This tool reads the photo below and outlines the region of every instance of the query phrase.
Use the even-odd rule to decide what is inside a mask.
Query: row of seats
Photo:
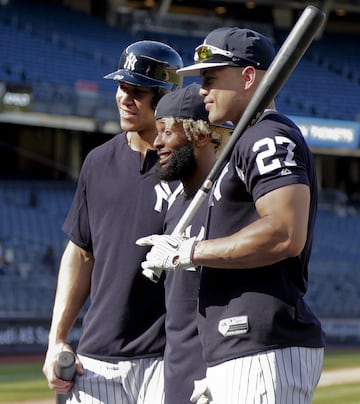
[[[60,229],[70,205],[74,191],[74,185],[70,183],[61,184],[43,183],[9,183],[5,181],[0,183],[0,213],[1,269],[2,275],[17,276],[27,279],[33,275],[48,275],[55,276],[55,268],[46,268],[42,260],[48,247],[52,248],[54,255],[54,261],[58,261],[65,244],[65,236]]]
[[[360,314],[360,251],[359,247],[360,241],[360,211],[348,210],[348,214],[343,214],[348,205],[344,205],[344,210],[338,211],[338,203],[325,209],[319,208],[315,230],[312,255],[309,268],[309,287],[307,295],[307,299],[313,309],[319,316],[327,318],[358,318]]]
[[[7,264],[0,267],[0,316],[28,315],[50,316],[56,284],[57,269],[66,241],[61,227],[73,197],[75,188],[73,183],[42,182],[25,182],[16,183],[3,181],[0,185],[0,255],[6,258]],[[347,215],[340,215],[329,205],[320,207],[314,237],[313,252],[309,267],[309,290],[307,295],[310,305],[319,316],[327,318],[346,317],[355,318],[360,316],[360,248],[360,210],[353,210]],[[53,267],[49,268],[48,263],[43,261],[44,253],[50,245],[53,249]]]
[[[102,103],[102,114],[106,109],[107,104],[113,100],[115,86],[112,81],[102,79],[105,74],[115,69],[120,53],[126,45],[136,40],[151,39],[164,41],[178,49],[186,64],[192,63],[193,49],[201,42],[202,38],[186,37],[180,35],[139,32],[132,34],[128,28],[110,27],[104,21],[58,4],[35,1],[15,0],[4,6],[0,6],[0,35],[5,46],[0,47],[0,80],[18,82],[32,85],[35,89],[34,104],[38,111],[53,104],[52,110],[44,112],[95,116],[94,107]],[[352,120],[356,120],[360,113],[360,56],[356,51],[359,39],[356,35],[326,34],[319,40],[314,41],[278,96],[278,108],[286,114]],[[80,80],[95,83],[100,96],[94,95],[92,106],[68,108],[72,105],[71,96]],[[286,37],[286,32],[273,32],[277,49],[281,45]],[[192,78],[186,78],[185,84],[195,80]],[[111,118],[117,119],[113,108]],[[48,103],[49,98],[55,102]]]
[[[61,232],[61,227],[72,200],[75,188],[74,183],[50,182],[25,182],[1,181],[0,187],[0,317],[19,317],[34,316],[48,319],[51,315],[56,285],[58,264],[66,243],[65,235]],[[51,254],[45,259],[45,253]]]

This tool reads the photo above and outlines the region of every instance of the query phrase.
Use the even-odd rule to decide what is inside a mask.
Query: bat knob
[[[76,360],[75,355],[71,352],[67,351],[63,351],[58,354],[56,363],[55,364],[55,372],[56,376],[63,380],[69,381],[73,380],[75,376],[76,364]],[[56,393],[56,404],[66,404],[66,394]]]
[[[69,381],[73,380],[75,375],[75,371],[76,363],[75,355],[71,352],[67,351],[63,351],[58,354],[57,360],[55,366],[55,370],[56,376],[64,380]]]

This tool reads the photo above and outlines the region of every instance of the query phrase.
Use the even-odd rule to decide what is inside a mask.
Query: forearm
[[[196,245],[193,253],[192,262],[198,266],[207,266],[215,268],[233,268],[238,269],[260,267],[270,265],[290,257],[294,257],[300,254],[305,244],[307,236],[307,228],[310,198],[309,190],[307,186],[300,184],[284,187],[269,193],[258,199],[256,203],[256,208],[259,215],[259,219],[232,235],[222,238],[211,240],[202,241]]]
[[[90,289],[91,275],[93,264],[93,259],[92,255],[79,248],[70,242],[66,248],[61,261],[60,266],[56,293],[53,311],[53,315],[49,335],[49,346],[65,342],[89,294]]]
[[[230,236],[209,240],[204,240],[198,243],[195,247],[192,259],[193,264],[197,266],[207,266],[215,268],[226,268],[230,269],[253,268],[269,265],[282,260],[289,256],[289,238],[287,233],[283,229],[279,229],[273,226],[270,221],[265,218],[259,220],[248,226],[244,229]]]

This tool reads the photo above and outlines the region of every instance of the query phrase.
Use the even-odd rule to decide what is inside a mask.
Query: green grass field
[[[47,385],[47,382],[41,371],[42,363],[27,363],[21,364],[15,363],[17,364],[0,364],[0,403],[10,403],[16,401],[54,397],[54,393],[50,391]]]
[[[325,387],[318,387],[314,395],[313,404],[360,404],[360,387],[359,383],[355,383],[351,384],[337,385]]]
[[[314,395],[313,404],[360,404],[360,383],[351,383],[347,384],[330,386],[318,387]],[[360,350],[356,351],[327,351],[324,360],[324,370],[334,370],[343,368],[360,367]]]
[[[46,380],[41,371],[42,363],[26,363],[24,364],[0,364],[0,403],[10,403],[16,401],[54,397],[54,393],[48,389]],[[313,404],[360,404],[360,383],[352,383],[352,384],[328,386],[329,387],[318,387],[315,393]],[[324,370],[329,370],[360,366],[360,350],[355,351],[329,351],[325,353]]]

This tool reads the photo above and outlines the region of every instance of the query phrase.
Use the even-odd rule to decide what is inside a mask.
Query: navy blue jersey
[[[209,218],[206,231],[206,238],[211,239],[229,235],[241,229],[259,218],[255,208],[255,203],[258,198],[271,191],[290,184],[305,184],[310,187],[311,199],[307,242],[301,254],[269,266],[246,270],[203,268],[200,290],[199,315],[199,328],[207,362],[211,366],[231,359],[271,349],[290,346],[317,347],[324,346],[324,337],[319,322],[305,302],[303,297],[307,289],[308,267],[317,207],[317,188],[316,173],[313,158],[299,129],[286,117],[274,111],[266,113],[258,123],[246,130],[235,145],[228,164],[224,168],[212,192],[209,210]]]
[[[198,295],[199,291],[200,271],[192,271],[167,272],[165,282],[166,306],[167,311],[166,322],[166,348],[164,357],[165,375],[165,404],[190,404],[190,397],[193,391],[195,379],[201,379],[205,377],[206,367],[202,354],[202,349],[198,333],[196,320]],[[169,235],[175,227],[193,198],[186,198],[182,192],[170,207],[165,219],[164,232]],[[204,236],[204,225],[207,205],[205,201],[192,220],[191,225],[186,231],[187,236],[196,236],[201,240]]]
[[[91,282],[91,303],[83,322],[83,332],[77,349],[80,354],[101,359],[111,358],[124,359],[131,357],[142,357],[162,355],[165,345],[165,336],[164,323],[165,317],[164,288],[163,281],[155,284],[142,274],[141,263],[145,258],[148,249],[135,245],[136,239],[155,233],[161,233],[170,189],[167,183],[156,183],[152,172],[158,159],[156,151],[148,150],[144,160],[139,152],[131,150],[127,144],[125,134],[120,134],[90,152],[84,162],[79,178],[76,194],[63,228],[69,239],[82,248],[93,253],[95,260]]]

